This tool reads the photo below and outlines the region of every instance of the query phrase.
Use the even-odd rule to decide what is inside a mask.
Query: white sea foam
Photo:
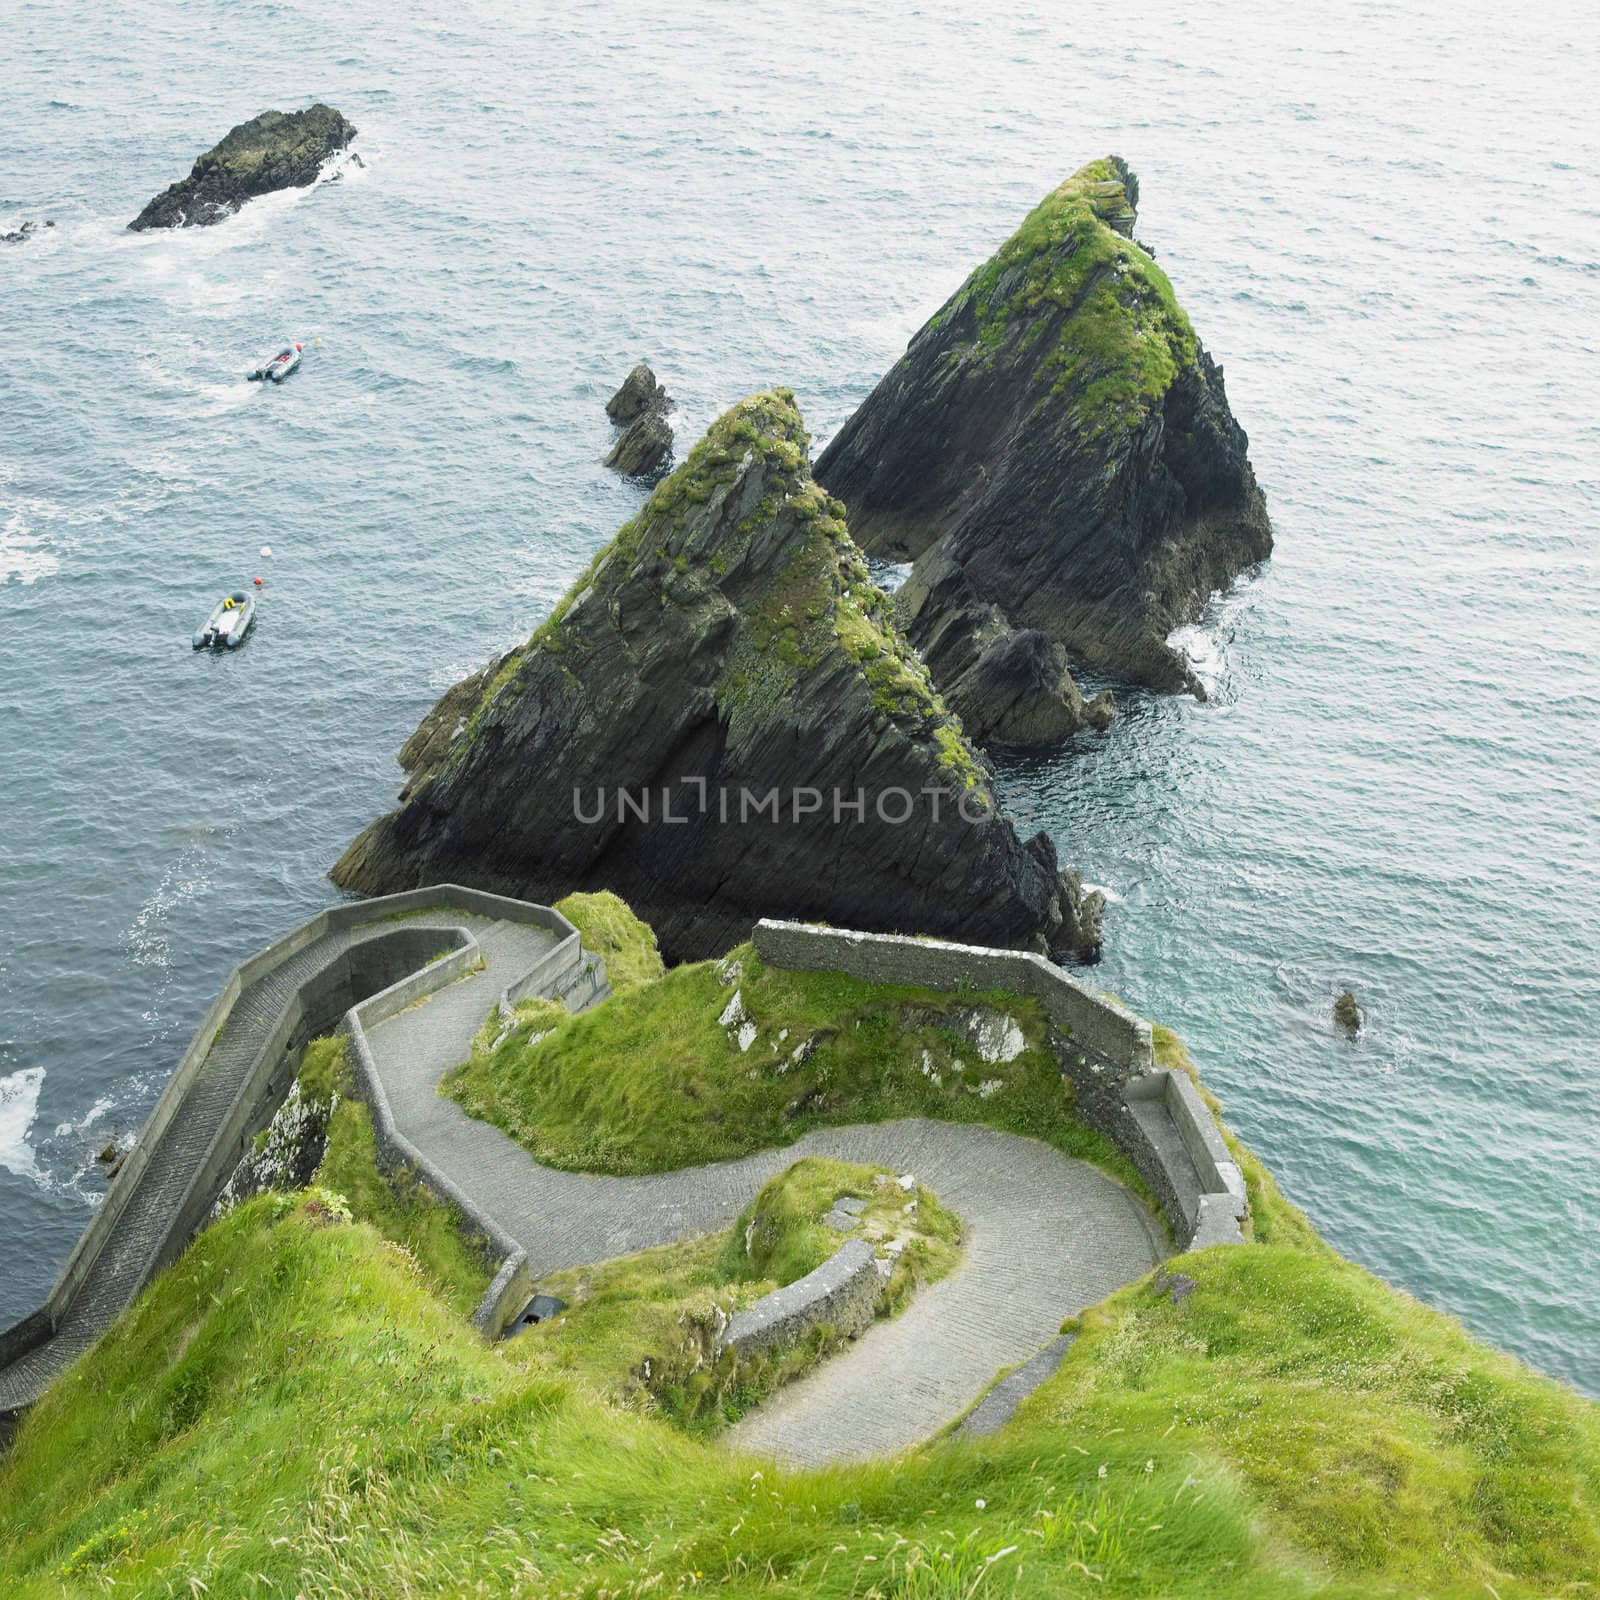
[[[76,1122],[62,1122],[55,1127],[55,1137],[65,1137],[86,1132],[100,1117],[113,1108],[115,1102],[110,1096],[101,1096],[96,1099],[81,1119]]]
[[[175,861],[168,865],[159,883],[146,900],[124,935],[124,944],[135,965],[165,972],[170,970],[171,929],[176,912],[201,896],[211,886],[212,852],[208,838],[192,842]]]
[[[31,531],[20,510],[11,516],[0,530],[0,586],[14,578],[24,586],[53,575],[59,570],[60,562],[55,548],[42,536]]]
[[[1123,904],[1123,896],[1108,886],[1084,882],[1082,886],[1083,893],[1100,893],[1109,904]]]
[[[1225,674],[1225,655],[1217,638],[1201,625],[1185,625],[1176,629],[1168,636],[1167,644],[1182,654],[1191,670],[1204,688],[1208,696],[1215,696]]]
[[[35,1067],[20,1070],[0,1079],[0,1167],[20,1177],[37,1178],[39,1174],[35,1154],[27,1138],[37,1114],[38,1101],[45,1075],[45,1068]]]

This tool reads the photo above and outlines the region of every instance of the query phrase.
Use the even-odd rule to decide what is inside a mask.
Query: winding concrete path
[[[635,1178],[583,1175],[546,1168],[498,1129],[437,1094],[439,1079],[464,1056],[499,991],[545,949],[534,930],[499,923],[474,929],[488,966],[368,1031],[368,1042],[397,1127],[526,1250],[534,1277],[728,1226],[765,1181],[804,1155],[824,1155],[912,1172],[962,1217],[965,1227],[964,1264],[949,1278],[918,1295],[900,1318],[874,1325],[860,1340],[738,1424],[727,1436],[730,1446],[804,1464],[898,1450],[922,1440],[966,1409],[1002,1369],[1032,1357],[1056,1336],[1061,1321],[1145,1272],[1165,1254],[1160,1226],[1134,1197],[1099,1171],[1044,1144],[975,1125],[915,1119],[815,1130],[790,1146],[734,1160]]]

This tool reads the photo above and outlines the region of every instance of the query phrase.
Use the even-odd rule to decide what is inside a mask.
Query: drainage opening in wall
[[[566,1302],[547,1294],[536,1294],[516,1317],[506,1327],[504,1337],[511,1338],[528,1328],[551,1318],[566,1309]]]

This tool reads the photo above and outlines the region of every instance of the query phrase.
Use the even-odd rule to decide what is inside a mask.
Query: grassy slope
[[[591,893],[573,893],[555,904],[555,908],[579,930],[584,948],[606,960],[608,980],[616,993],[659,979],[665,971],[653,929],[635,914],[621,898],[607,890]]]
[[[365,1104],[350,1097],[350,1078],[344,1038],[315,1039],[308,1045],[299,1070],[302,1093],[321,1100],[340,1095],[329,1125],[327,1144],[315,1183],[344,1197],[357,1221],[369,1222],[386,1237],[409,1251],[438,1293],[452,1309],[465,1317],[477,1306],[493,1274],[488,1255],[480,1245],[460,1232],[459,1213],[408,1176],[396,1175],[395,1182],[386,1181],[377,1168],[370,1114]]]
[[[1045,1019],[1033,1000],[998,994],[949,994],[861,982],[841,975],[767,970],[749,945],[728,957],[741,967],[736,978],[722,962],[678,967],[621,1006],[607,1005],[569,1019],[543,1012],[529,1018],[492,1056],[481,1051],[444,1085],[472,1114],[496,1123],[550,1166],[630,1174],[657,1171],[787,1145],[814,1126],[914,1116],[976,1121],[1049,1141],[1070,1155],[1092,1160],[1142,1194],[1142,1181],[1109,1141],[1072,1120],[1070,1097],[1047,1046]],[[1029,1046],[1014,1062],[989,1066],[936,1015],[980,1003],[1005,1011],[1019,1021]],[[760,1034],[743,1053],[719,1019],[736,991]],[[821,1041],[808,1061],[783,1066],[798,1046],[814,1036]],[[941,1073],[938,1085],[921,1070],[925,1050]],[[977,1089],[995,1081],[1003,1086],[985,1097]]]
[[[871,1239],[901,1238],[905,1246],[879,1297],[880,1317],[901,1310],[915,1288],[946,1275],[959,1259],[959,1221],[919,1186],[914,1223],[901,1215],[908,1198],[885,1169],[806,1158],[773,1178],[729,1230],[546,1277],[540,1289],[569,1302],[564,1315],[519,1335],[513,1355],[561,1373],[613,1403],[661,1416],[696,1433],[710,1433],[735,1420],[771,1391],[802,1375],[841,1345],[827,1328],[789,1352],[741,1364],[715,1354],[716,1313],[730,1314],[820,1266],[847,1237],[819,1220],[838,1196],[855,1195],[868,1199],[862,1232]]]
[[[1145,1282],[1096,1307],[1061,1372],[1000,1436],[975,1444],[943,1444],[904,1460],[800,1475],[760,1468],[591,1395],[529,1349],[484,1347],[433,1292],[412,1259],[365,1225],[322,1227],[262,1196],[207,1232],[30,1417],[0,1473],[0,1568],[18,1599],[88,1592],[208,1596],[449,1594],[624,1595],[704,1589],[727,1595],[952,1597],[980,1594],[1184,1597],[1586,1595],[1599,1568],[1600,1409],[1477,1344],[1453,1324],[1322,1250],[1276,1245],[1213,1250],[1175,1264],[1198,1285],[1180,1305]]]
[[[1144,1280],[1089,1311],[1063,1368],[994,1439],[936,1445],[902,1460],[798,1475],[736,1459],[633,1408],[611,1404],[557,1337],[486,1348],[462,1321],[473,1279],[445,1211],[418,1195],[391,1202],[371,1166],[370,1136],[347,1106],[318,1181],[349,1196],[357,1222],[329,1227],[313,1202],[261,1196],[206,1232],[29,1417],[0,1473],[0,1565],[6,1596],[123,1595],[627,1595],[709,1590],[725,1595],[928,1597],[1123,1595],[1158,1600],[1420,1595],[1509,1599],[1594,1595],[1600,1567],[1600,1408],[1469,1338],[1455,1323],[1387,1287],[1330,1251],[1245,1150],[1258,1242],[1168,1263],[1189,1284]],[[830,1174],[795,1176],[772,1237],[747,1270],[802,1267],[819,1246],[803,1222]],[[703,1244],[705,1273],[729,1276],[729,1242]],[[307,1062],[312,1085],[340,1070],[326,1049]],[[1162,1059],[1186,1066],[1180,1043],[1161,1032]]]

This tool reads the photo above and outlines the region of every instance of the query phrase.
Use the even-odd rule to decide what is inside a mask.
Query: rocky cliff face
[[[213,225],[234,214],[248,199],[285,188],[310,186],[328,157],[349,145],[357,131],[336,109],[320,103],[290,114],[271,110],[233,128],[225,138],[196,160],[190,175],[151,200],[128,226],[133,230]]]
[[[675,404],[649,366],[641,363],[632,368],[623,383],[607,403],[606,412],[613,422],[624,427],[606,459],[606,465],[631,476],[647,477],[660,474],[670,462],[674,434],[666,417]]]
[[[1090,955],[1097,949],[1099,900],[1059,870],[1047,836],[1024,844],[999,809],[988,775],[894,626],[840,515],[842,508],[810,479],[802,421],[787,390],[754,396],[725,415],[604,551],[529,643],[448,692],[402,752],[410,774],[400,807],[366,829],[332,871],[336,883],[369,894],[437,880],[455,880],[548,902],[575,889],[613,888],[652,924],[674,960],[726,950],[762,915],[808,918],[868,929],[944,934],[979,942]]]
[[[1124,162],[1112,156],[1083,168],[1042,202],[1017,232],[935,315],[817,461],[817,479],[845,502],[854,534],[866,551],[930,564],[947,590],[952,563],[978,606],[995,606],[1003,626],[1037,630],[1074,653],[1141,684],[1164,689],[1194,687],[1184,660],[1164,642],[1173,627],[1194,617],[1210,594],[1271,550],[1270,522],[1247,457],[1247,438],[1228,408],[1221,370],[1202,348],[1160,268],[1132,237],[1139,186]],[[925,606],[907,620],[920,647],[951,617],[944,606]]]

